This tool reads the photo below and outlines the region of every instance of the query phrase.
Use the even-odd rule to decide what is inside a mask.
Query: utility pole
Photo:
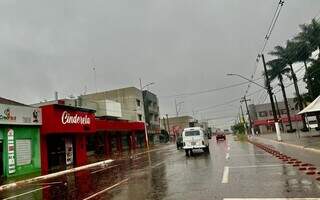
[[[177,101],[176,97],[174,101],[175,106],[176,116],[177,118],[179,115],[179,113],[181,109],[181,104],[185,102],[184,101],[178,102]]]
[[[178,108],[176,99],[174,99],[175,109],[176,113],[176,117],[178,117]]]
[[[265,75],[266,80],[266,85],[270,100],[273,114],[275,127],[278,141],[282,141],[281,137],[281,133],[279,125],[276,111],[274,102],[272,89],[270,85],[270,81],[268,75],[265,60],[263,53],[262,55],[261,53]]]
[[[140,89],[142,97],[141,105],[143,113],[144,126],[145,132],[145,139],[147,148],[149,151],[149,141],[147,127],[146,114],[144,104],[144,98],[143,91],[142,82],[141,78],[139,79],[140,85]]]
[[[281,125],[282,131],[284,131],[284,127],[283,122],[281,118],[281,114],[279,108],[278,102],[276,96],[277,95],[274,95],[275,103],[278,115],[279,119],[281,119]]]
[[[167,125],[169,136],[170,134],[170,128],[169,121],[168,114],[166,114],[167,121]]]
[[[240,103],[240,107],[242,119],[241,121],[244,123],[244,127],[247,135],[248,135],[248,131],[247,124],[245,120],[243,111],[242,106]]]
[[[165,130],[167,131],[167,129],[166,120],[164,116],[163,119],[163,125]]]
[[[246,96],[244,96],[240,102],[245,102],[245,104],[247,112],[249,123],[249,128],[251,131],[252,136],[254,136],[254,130],[252,124],[251,117],[248,107],[247,101],[251,101],[251,100],[246,98]],[[249,129],[248,132],[250,132]]]

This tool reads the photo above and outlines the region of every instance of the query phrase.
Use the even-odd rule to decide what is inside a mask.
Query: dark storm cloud
[[[149,88],[161,97],[173,94],[196,91],[225,86],[243,81],[228,77],[224,74],[232,72],[250,76],[253,70],[255,58],[262,44],[264,36],[278,1],[246,0],[199,0],[146,0],[128,1],[120,0],[102,1],[98,0],[84,1],[69,0],[61,1],[0,1],[0,28],[1,96],[7,97],[26,103],[32,103],[45,99],[51,99],[55,90],[63,97],[71,94],[78,95],[84,92],[86,87],[89,92],[94,92],[94,77],[92,67],[96,66],[98,90],[103,90],[134,85],[138,87],[138,78],[142,78],[144,82],[153,81],[157,84]],[[320,2],[312,0],[303,1],[293,0],[286,2],[267,49],[283,42],[298,32],[298,24],[307,22],[319,12]],[[178,99],[185,102],[182,107],[182,113],[191,114],[193,110],[222,103],[240,97],[244,93],[246,86]],[[230,104],[230,106],[222,107],[215,113],[215,109],[195,114],[200,118],[211,118],[236,114],[239,103]],[[162,114],[174,114],[173,98],[160,98]],[[218,124],[231,119],[215,120]],[[253,100],[257,101],[261,98],[259,93]],[[261,65],[257,73],[257,77],[261,75]],[[259,88],[251,87],[250,92]],[[223,108],[225,112],[219,112]]]

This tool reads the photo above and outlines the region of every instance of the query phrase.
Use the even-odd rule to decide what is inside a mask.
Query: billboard
[[[40,108],[36,108],[25,106],[17,106],[4,104],[0,104],[0,124],[9,124],[30,125],[41,125],[42,123],[41,109]]]

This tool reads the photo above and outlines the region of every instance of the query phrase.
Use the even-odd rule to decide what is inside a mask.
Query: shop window
[[[138,121],[142,121],[142,115],[140,114],[138,114]]]
[[[129,149],[129,140],[128,135],[123,135],[121,136],[122,142],[122,148],[125,150]]]
[[[141,101],[138,99],[136,99],[136,103],[139,108],[141,105]]]
[[[95,146],[95,140],[94,135],[89,135],[91,136],[87,136],[87,143],[86,145],[87,155],[92,155],[94,154]]]
[[[30,164],[31,164],[32,159],[32,155],[31,140],[29,139],[19,139],[17,140],[16,141],[16,156],[17,166],[25,165]]]
[[[287,114],[287,113],[286,109],[282,109],[281,112],[281,114]]]
[[[268,112],[266,111],[261,111],[260,113],[259,111],[259,116],[262,117],[267,117],[268,116]]]

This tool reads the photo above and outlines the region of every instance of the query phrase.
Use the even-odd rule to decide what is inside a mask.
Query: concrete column
[[[40,139],[41,155],[41,165],[42,175],[44,175],[48,173],[48,153],[46,136],[42,135],[40,135]]]
[[[84,135],[77,135],[79,136],[75,136],[75,141],[76,147],[73,149],[76,149],[76,155],[75,162],[76,166],[79,166],[87,164],[87,158],[86,141],[86,136]]]
[[[117,150],[120,154],[122,151],[122,142],[121,133],[119,132],[118,131],[116,136],[117,144]]]
[[[111,157],[112,152],[111,139],[110,133],[106,132],[105,133],[105,137],[104,135],[105,139],[105,149],[104,147],[105,151],[105,154],[107,158]]]
[[[130,135],[130,148],[131,150],[135,150],[136,148],[136,136],[134,131],[132,131]]]

